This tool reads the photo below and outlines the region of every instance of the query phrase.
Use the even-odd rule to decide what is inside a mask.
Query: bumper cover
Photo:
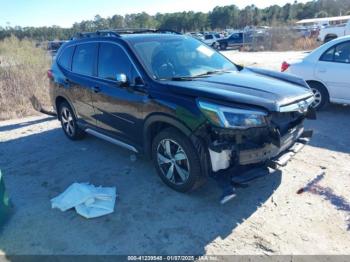
[[[303,126],[297,126],[287,134],[279,139],[279,147],[272,143],[268,144],[261,148],[245,150],[239,151],[239,165],[244,165],[255,164],[268,161],[271,166],[282,166],[286,165],[290,158],[292,158],[295,154],[295,153],[299,152],[312,136],[312,131],[305,131]]]

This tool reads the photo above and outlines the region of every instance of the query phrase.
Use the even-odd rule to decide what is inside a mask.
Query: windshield
[[[179,78],[190,78],[228,71],[237,71],[236,66],[222,55],[203,43],[191,37],[176,37],[170,38],[152,39],[140,42],[133,43],[134,50],[148,70],[155,79],[164,80]]]

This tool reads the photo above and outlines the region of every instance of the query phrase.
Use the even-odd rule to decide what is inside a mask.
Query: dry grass
[[[36,114],[36,113],[31,104],[29,98],[34,95],[45,105],[49,105],[49,96],[48,89],[49,83],[46,73],[50,66],[50,59],[44,50],[35,47],[35,43],[29,40],[20,40],[13,36],[0,41],[0,120],[15,118]]]
[[[307,37],[303,37],[302,34],[295,31],[288,27],[278,27],[276,26],[267,31],[264,37],[256,38],[254,40],[251,47],[248,47],[248,51],[295,51],[312,50],[318,47],[320,44],[315,38]]]

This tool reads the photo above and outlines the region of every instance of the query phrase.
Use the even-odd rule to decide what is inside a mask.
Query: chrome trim
[[[292,112],[296,111],[301,113],[305,113],[309,107],[313,103],[315,99],[313,95],[312,97],[308,98],[309,99],[304,100],[288,105],[284,106],[280,106],[278,110],[280,112]]]
[[[106,135],[96,131],[89,128],[84,131],[94,136],[102,139],[124,148],[132,151],[136,153],[138,153],[138,150],[134,147],[121,141]]]

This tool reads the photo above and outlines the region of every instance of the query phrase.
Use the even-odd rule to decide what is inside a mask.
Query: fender
[[[54,105],[57,115],[57,117],[60,121],[60,118],[57,106],[56,107],[56,102],[59,97],[60,97],[67,101],[68,105],[69,104],[73,111],[76,117],[77,115],[77,113],[73,105],[73,104],[68,97],[61,92],[57,93],[56,92],[55,98]]]
[[[153,115],[148,116],[144,123],[143,134],[144,148],[144,152],[148,155],[151,149],[150,128],[151,125],[157,122],[160,122],[168,124],[178,129],[182,132],[187,136],[190,137],[192,133],[191,129],[182,122],[173,117],[173,116],[165,114],[151,114]]]

